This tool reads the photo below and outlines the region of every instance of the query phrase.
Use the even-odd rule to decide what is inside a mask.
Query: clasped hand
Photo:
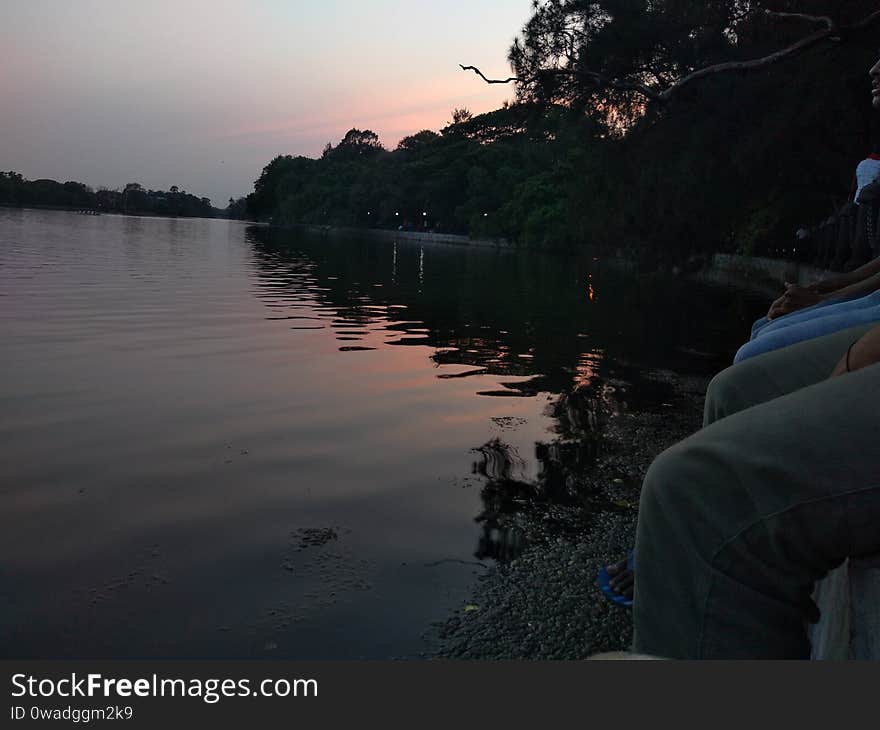
[[[778,317],[804,308],[819,303],[824,298],[812,285],[805,287],[795,284],[785,283],[786,291],[777,299],[772,303],[767,315],[768,319],[774,319]]]

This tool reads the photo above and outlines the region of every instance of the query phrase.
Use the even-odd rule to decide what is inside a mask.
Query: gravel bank
[[[597,653],[628,649],[633,631],[630,612],[608,603],[594,582],[599,567],[622,557],[633,544],[641,479],[656,454],[699,428],[707,379],[681,377],[666,371],[649,373],[648,378],[667,389],[663,403],[614,415],[603,428],[597,461],[578,481],[582,499],[575,505],[536,504],[509,517],[508,527],[521,531],[527,548],[512,561],[497,564],[480,577],[470,601],[453,616],[429,632],[434,658],[461,659],[581,659]]]

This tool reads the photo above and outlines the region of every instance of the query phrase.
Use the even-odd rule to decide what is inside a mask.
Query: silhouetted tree
[[[452,112],[452,120],[451,124],[456,125],[464,123],[469,121],[473,118],[473,114],[466,108],[455,108]]]
[[[208,198],[201,198],[181,192],[146,190],[139,182],[128,183],[121,192],[104,188],[95,191],[85,184],[75,181],[68,181],[62,184],[54,180],[44,179],[29,181],[16,172],[0,173],[0,204],[11,205],[99,210],[119,213],[213,217],[214,211]]]
[[[430,130],[423,130],[415,134],[405,137],[398,143],[397,150],[408,151],[412,152],[424,149],[437,141],[441,136],[435,132]]]

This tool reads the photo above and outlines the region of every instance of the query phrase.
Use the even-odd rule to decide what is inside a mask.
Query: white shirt
[[[856,169],[856,173],[857,189],[855,195],[854,202],[857,202],[859,195],[865,186],[880,179],[880,156],[873,155],[860,162]]]

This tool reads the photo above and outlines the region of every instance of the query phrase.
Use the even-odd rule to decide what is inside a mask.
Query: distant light
[[[488,217],[488,213],[484,213],[484,215],[483,213],[484,217]]]
[[[395,216],[399,216],[399,212],[395,212]]]
[[[427,216],[427,213],[425,212],[423,212],[423,216]]]

